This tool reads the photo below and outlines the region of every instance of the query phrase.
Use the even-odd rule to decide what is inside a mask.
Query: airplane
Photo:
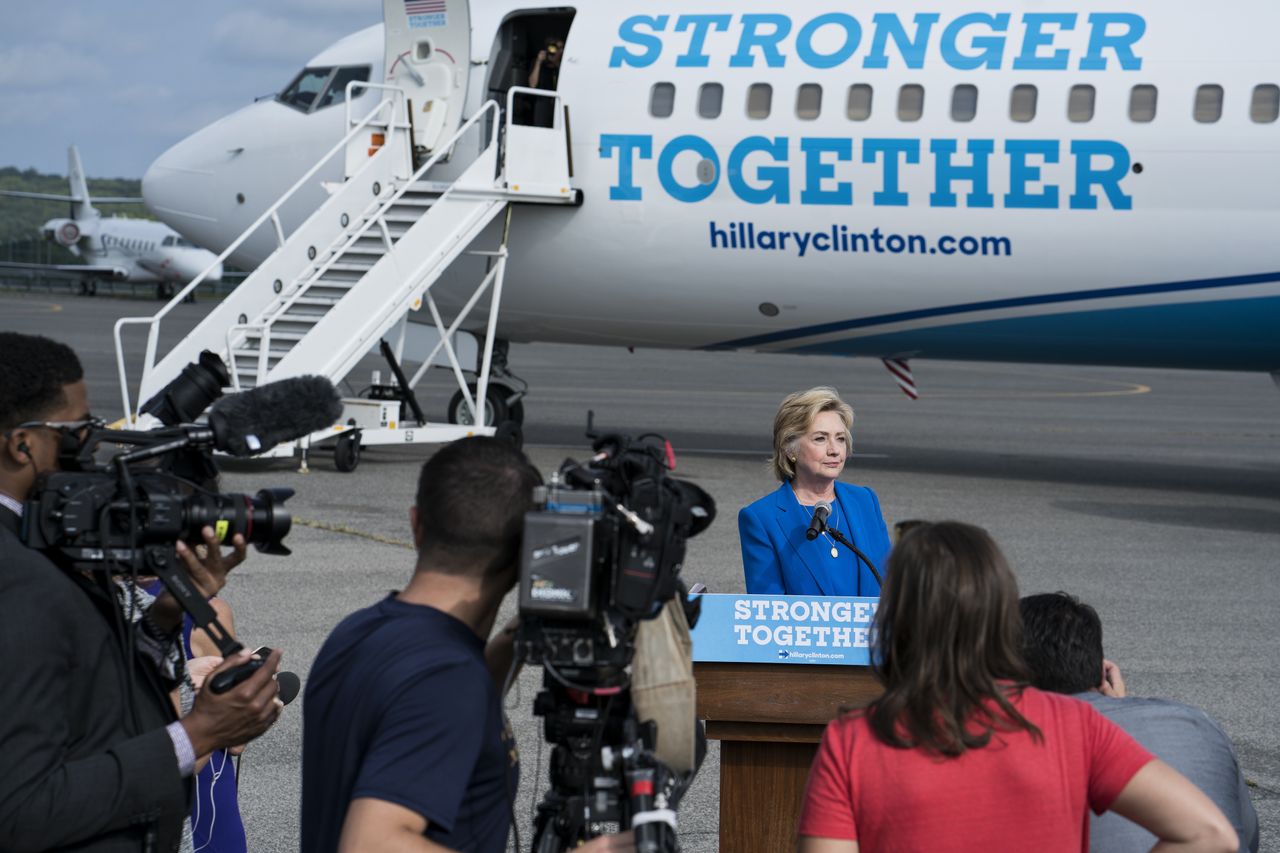
[[[5,262],[0,267],[57,271],[79,276],[81,292],[86,295],[95,295],[98,281],[104,279],[132,282],[157,282],[157,298],[167,299],[173,296],[177,282],[184,284],[217,261],[215,254],[192,243],[173,229],[160,222],[115,216],[103,218],[90,196],[78,149],[73,144],[68,151],[70,196],[17,191],[0,191],[1,196],[68,202],[72,205],[69,217],[49,220],[41,228],[42,236],[87,260],[86,264],[33,264]],[[97,198],[98,203],[142,204],[143,198]],[[206,279],[215,282],[221,279],[222,271],[218,264]]]
[[[1280,7],[1254,0],[1221,7],[1207,20],[1189,2],[1088,0],[1055,6],[1021,0],[988,9],[915,0],[870,13],[827,0],[782,6],[761,0],[706,7],[675,0],[538,7],[511,0],[384,0],[384,14],[409,15],[408,43],[382,23],[357,32],[316,55],[277,96],[245,107],[176,144],[153,163],[143,179],[143,195],[157,216],[204,245],[225,249],[345,132],[343,102],[353,79],[422,92],[417,60],[446,63],[431,46],[451,37],[453,94],[446,107],[414,118],[453,126],[527,82],[540,51],[564,44],[555,89],[563,101],[577,206],[521,206],[510,228],[510,271],[496,328],[499,339],[713,350],[728,349],[875,357],[905,370],[921,358],[1266,371],[1280,384],[1280,247],[1269,220],[1280,196],[1280,65],[1269,36],[1280,26]],[[344,176],[336,161],[278,211],[285,231],[297,228]],[[271,256],[278,242],[262,228],[237,245],[230,260],[250,267]],[[451,182],[469,163],[460,146],[427,177]],[[351,115],[364,114],[386,91],[352,89]],[[451,269],[437,289],[462,301]]]

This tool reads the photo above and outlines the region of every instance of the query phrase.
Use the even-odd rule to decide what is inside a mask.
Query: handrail
[[[297,191],[303,187],[340,151],[344,152],[352,139],[373,121],[386,105],[392,105],[391,114],[385,121],[389,127],[395,120],[397,102],[404,103],[404,91],[397,88],[398,95],[383,99],[312,167],[208,266],[152,317],[125,317],[118,320],[114,327],[118,371],[121,385],[121,395],[125,418],[132,422],[136,416],[129,398],[123,348],[122,331],[126,325],[150,325],[140,383],[140,390],[154,366],[160,322],[217,267],[237,249],[269,219],[278,221],[277,212]],[[360,171],[369,167],[370,159]],[[352,87],[348,83],[348,95]],[[371,88],[380,84],[369,84]]]
[[[563,98],[557,90],[546,90],[528,87],[512,86],[507,91],[507,111],[506,115],[508,126],[513,122],[514,110],[514,99],[516,95],[526,95],[554,99],[557,107]],[[562,110],[553,109],[553,124],[551,129],[557,129],[561,127]]]
[[[306,285],[294,288],[287,298],[282,299],[278,308],[263,320],[264,325],[270,325],[281,315],[287,312],[304,293],[311,283],[321,276],[358,240],[394,206],[417,180],[428,171],[488,112],[493,111],[495,120],[491,129],[489,143],[480,151],[481,155],[496,143],[501,114],[498,102],[490,99],[443,144],[438,147],[436,153],[414,172],[393,195],[379,205],[377,210],[364,217],[363,224],[351,233],[338,251],[329,251],[329,256],[308,278]],[[262,376],[258,375],[257,382],[262,382]],[[441,197],[447,196],[451,187]]]

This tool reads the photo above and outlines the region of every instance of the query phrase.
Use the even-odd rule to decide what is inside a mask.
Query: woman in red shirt
[[[829,725],[811,771],[799,828],[799,853],[869,853],[881,851],[1023,851],[1077,853],[1088,851],[1088,811],[1112,810],[1140,824],[1161,839],[1159,851],[1236,851],[1238,842],[1229,822],[1203,793],[1084,702],[1032,689],[1022,656],[1017,581],[994,541],[981,528],[947,521],[912,530],[892,551],[874,627],[873,668],[885,692],[865,710],[847,714]]]

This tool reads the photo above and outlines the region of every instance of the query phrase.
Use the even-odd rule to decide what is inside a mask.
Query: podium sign
[[[692,632],[694,662],[814,664],[867,666],[870,662],[868,643],[871,624],[879,598],[766,595],[702,594],[701,617]]]

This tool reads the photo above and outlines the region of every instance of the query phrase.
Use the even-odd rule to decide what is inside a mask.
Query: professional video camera
[[[217,469],[212,453],[217,450],[244,457],[331,426],[342,412],[337,392],[328,380],[315,376],[284,380],[213,402],[231,382],[221,359],[207,350],[142,409],[164,426],[151,430],[113,430],[96,421],[51,425],[60,430],[59,471],[41,475],[23,517],[26,543],[72,571],[158,576],[198,626],[206,628],[225,657],[240,650],[240,645],[232,640],[180,565],[175,548],[178,539],[199,541],[201,528],[211,526],[224,543],[238,533],[264,553],[289,554],[282,542],[292,523],[283,503],[294,493],[291,489],[263,489],[254,496],[215,492]],[[208,407],[212,404],[205,424],[190,423]]]
[[[568,459],[534,498],[538,508],[526,515],[520,570],[519,627],[515,649],[519,660],[544,667],[544,687],[535,701],[534,714],[544,717],[546,738],[553,746],[550,769],[551,788],[536,811],[534,852],[557,853],[601,833],[608,824],[635,831],[639,851],[678,851],[674,810],[697,769],[675,771],[656,756],[659,733],[655,723],[640,721],[633,703],[630,671],[640,622],[657,617],[676,595],[689,625],[697,621],[698,605],[689,601],[679,577],[688,538],[703,531],[715,517],[714,501],[701,488],[667,475],[675,463],[669,444],[653,434],[634,440],[621,435],[593,436],[595,455],[584,465]]]

